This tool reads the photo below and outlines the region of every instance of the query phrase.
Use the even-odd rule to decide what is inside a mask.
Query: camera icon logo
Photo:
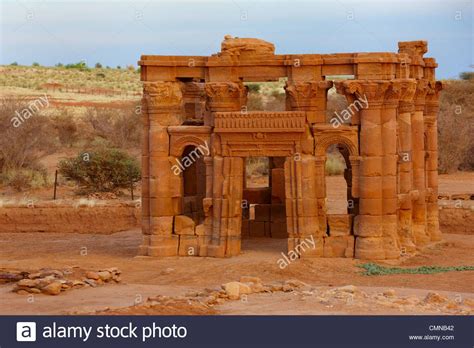
[[[34,322],[17,322],[16,331],[16,338],[17,342],[35,342],[36,340],[36,323]]]

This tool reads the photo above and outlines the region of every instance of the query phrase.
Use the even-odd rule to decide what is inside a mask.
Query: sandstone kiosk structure
[[[275,54],[273,44],[257,39],[243,39],[226,36],[220,52],[211,56],[142,56],[139,62],[144,89],[143,103],[142,210],[143,243],[139,254],[159,257],[175,255],[225,257],[240,255],[242,237],[258,234],[287,238],[289,251],[311,237],[316,247],[304,251],[300,257],[353,257],[363,259],[391,259],[441,238],[438,221],[437,136],[437,113],[441,83],[435,80],[436,60],[422,57],[427,51],[426,41],[399,42],[399,53]],[[345,173],[348,189],[348,214],[330,215],[326,211],[325,165],[326,148],[333,144],[339,144],[347,166]],[[286,112],[249,112],[246,107],[247,91],[244,82],[275,81],[286,77]],[[270,157],[270,187],[264,191],[247,188],[245,184],[245,158],[257,156]],[[326,120],[327,91],[333,86],[347,99],[352,116],[348,122],[337,124]],[[334,83],[326,77],[335,75],[354,76]],[[255,203],[255,218],[250,220],[247,202]]]

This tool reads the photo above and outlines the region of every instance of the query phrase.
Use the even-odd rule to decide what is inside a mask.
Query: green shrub
[[[102,68],[102,64],[98,62],[95,64],[95,68],[99,69]]]
[[[248,84],[247,87],[248,87],[248,91],[251,93],[259,93],[261,88],[259,84],[255,83],[251,83],[253,84]]]
[[[40,65],[38,62],[34,62],[33,61],[32,66],[37,67],[41,66]]]
[[[333,153],[328,153],[326,162],[325,167],[326,174],[331,176],[332,175],[341,175],[343,174],[346,167],[344,159],[339,153],[340,152],[335,152]]]
[[[460,73],[459,77],[461,78],[459,79],[466,80],[474,80],[474,72],[464,72]]]
[[[87,192],[114,192],[120,189],[127,188],[140,180],[140,172],[139,165],[135,159],[121,150],[115,149],[102,148],[101,149],[83,152],[76,157],[62,160],[59,164],[59,173],[69,180],[73,180],[78,184],[80,188]]]
[[[82,71],[87,70],[89,70],[86,63],[82,61],[81,62],[68,64],[66,65],[65,66],[66,69],[77,69]]]
[[[15,62],[13,62],[9,65],[14,66],[18,66],[18,64],[15,60]]]
[[[366,270],[362,273],[365,275],[378,275],[401,274],[431,274],[447,272],[454,271],[474,271],[474,266],[451,266],[447,267],[437,266],[425,266],[414,268],[387,267],[382,266],[372,263],[368,263],[357,266]]]

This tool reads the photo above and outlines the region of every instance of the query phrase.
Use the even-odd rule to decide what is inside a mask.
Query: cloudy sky
[[[324,53],[378,51],[397,51],[397,41],[418,40],[429,40],[429,56],[435,57],[439,63],[438,78],[457,77],[460,72],[469,70],[473,62],[473,0],[401,0],[395,1],[373,0],[325,0],[321,1],[261,0],[246,1],[238,0],[203,1],[199,0],[150,1],[95,1],[1,0],[1,64],[9,64],[15,61],[26,66],[36,61],[42,65],[53,65],[59,62],[68,63],[84,60],[91,66],[97,62],[111,66],[136,64],[141,54],[186,55],[207,55],[219,51],[220,44],[225,34],[243,37],[256,37],[275,43],[277,53]]]

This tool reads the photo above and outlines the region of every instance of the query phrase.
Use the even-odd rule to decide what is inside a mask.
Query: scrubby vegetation
[[[54,68],[41,66],[25,67],[14,63],[1,67],[0,84],[4,95],[9,95],[8,99],[4,98],[0,101],[0,185],[11,187],[19,191],[51,185],[51,168],[45,169],[43,159],[52,154],[69,154],[102,147],[120,149],[138,158],[140,151],[141,127],[139,103],[141,92],[138,70],[131,66],[122,69],[104,68],[100,62],[90,69],[84,62],[65,65],[59,62]],[[441,96],[438,122],[439,142],[439,169],[441,173],[450,173],[459,170],[474,170],[474,137],[471,136],[474,124],[474,80],[471,71],[460,75],[460,80],[443,81],[444,86]],[[285,78],[275,82],[246,83],[249,91],[247,105],[248,111],[282,111],[286,109]],[[33,97],[47,93],[52,105],[30,118],[18,128],[11,127],[11,119],[16,111],[26,107]],[[326,171],[327,175],[341,175],[345,167],[344,160],[337,150],[329,149],[327,154]],[[327,121],[348,106],[345,98],[331,89],[328,94]],[[262,161],[256,160],[249,165],[258,172],[267,166]],[[23,95],[29,97],[15,97]]]
[[[453,271],[474,271],[474,266],[451,266],[447,267],[437,266],[425,266],[413,268],[387,267],[382,266],[372,263],[367,263],[358,266],[366,270],[362,273],[369,276],[378,275],[405,274],[432,274],[448,272]]]
[[[73,158],[61,160],[59,164],[59,173],[69,180],[75,181],[83,192],[115,192],[120,189],[130,188],[140,180],[140,170],[137,160],[125,152],[118,149],[111,149],[104,147],[99,149],[89,151],[85,151]]]
[[[469,80],[443,81],[443,89],[440,99],[440,112],[438,117],[439,169],[440,173],[451,173],[460,170],[474,170],[474,137],[472,136],[474,129],[474,79],[467,79]]]

